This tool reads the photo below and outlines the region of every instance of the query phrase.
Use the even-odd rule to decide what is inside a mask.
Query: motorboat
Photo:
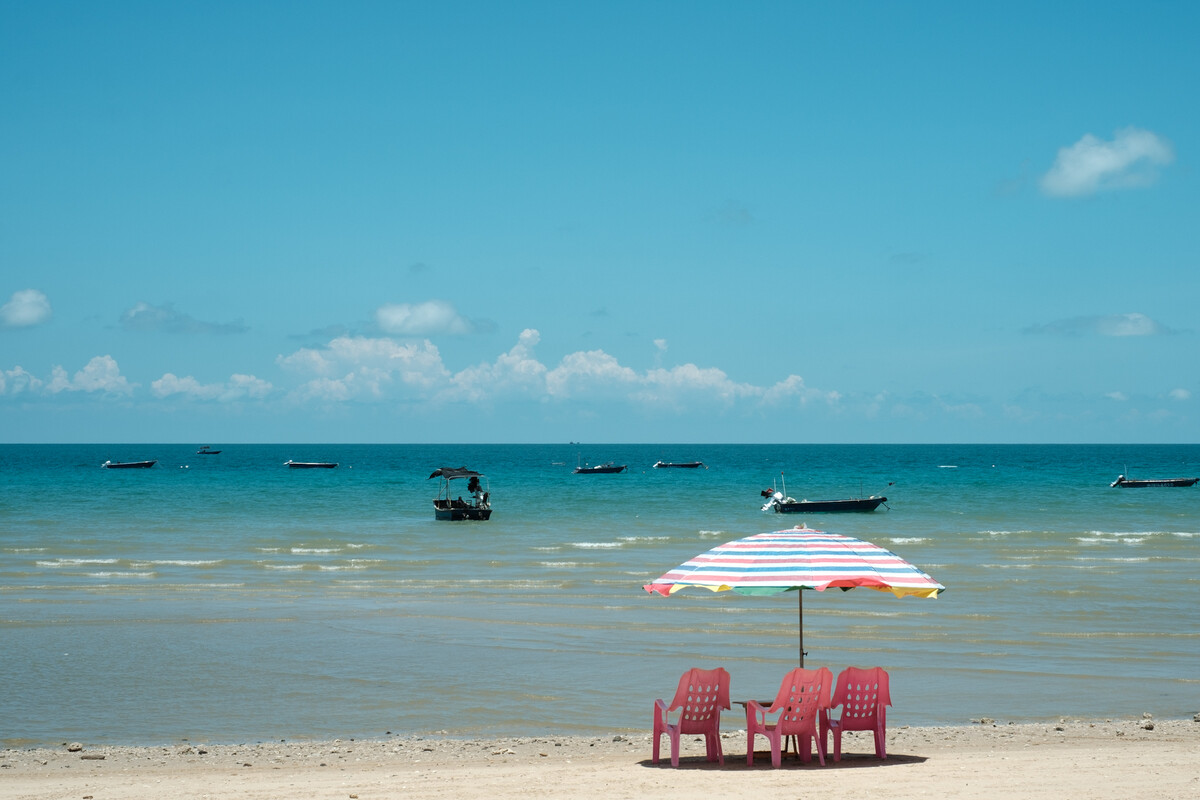
[[[779,492],[773,492],[762,510],[773,510],[778,513],[855,512],[867,512],[874,511],[879,505],[884,504],[888,499],[884,496],[872,496],[864,498],[853,498],[819,501],[803,500],[797,501],[793,498],[784,496]]]
[[[222,450],[216,450],[207,445],[205,445],[196,451],[196,454],[207,455],[213,455],[220,454]]]
[[[1117,479],[1111,483],[1109,487],[1134,488],[1177,487],[1190,487],[1200,482],[1200,478],[1147,479],[1128,479],[1123,475],[1119,475]]]
[[[329,469],[339,467],[339,462],[299,462],[290,460],[284,463],[287,466],[294,469]]]
[[[881,504],[886,506],[887,497],[882,495],[872,495],[868,497],[859,497],[831,500],[797,500],[786,494],[786,483],[782,483],[782,491],[777,491],[774,486],[770,489],[761,490],[760,495],[767,500],[762,507],[761,511],[773,511],[777,513],[818,513],[841,512],[874,512]]]
[[[490,504],[490,488],[486,476],[479,472],[464,467],[455,468],[438,468],[428,478],[441,478],[438,494],[433,501],[436,520],[451,521],[476,520],[481,521],[490,519],[492,511]],[[467,492],[470,499],[466,501],[462,495],[454,496],[453,481],[467,479]]]
[[[694,469],[702,467],[706,469],[709,468],[704,463],[699,461],[691,462],[666,462],[659,460],[652,467],[656,469],[667,468],[675,468]]]
[[[106,461],[101,466],[108,469],[132,469],[139,468],[143,469],[153,467],[157,462],[157,460],[149,460],[151,461],[121,462]]]
[[[620,473],[626,469],[627,465],[617,465],[611,462],[595,466],[579,465],[573,471],[574,474],[601,474]]]

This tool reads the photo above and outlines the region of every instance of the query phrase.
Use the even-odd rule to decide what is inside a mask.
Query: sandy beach
[[[765,795],[778,797],[844,795],[891,798],[1052,796],[1056,798],[1192,798],[1200,796],[1200,721],[1132,719],[1095,721],[1063,720],[1057,723],[1011,724],[986,720],[967,726],[928,728],[901,727],[888,731],[888,760],[876,760],[867,734],[846,733],[843,761],[803,765],[793,757],[774,770],[760,740],[754,767],[745,764],[745,732],[739,729],[723,731],[724,767],[704,761],[702,743],[685,740],[679,769],[650,762],[650,735],[633,732],[602,737],[520,738],[483,741],[424,737],[221,745],[180,742],[158,747],[95,746],[71,742],[57,748],[9,749],[0,754],[0,796],[7,798],[70,798],[74,800],[202,798],[514,798],[532,796],[575,798],[619,798]]]

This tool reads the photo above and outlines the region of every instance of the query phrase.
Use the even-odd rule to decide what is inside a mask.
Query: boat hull
[[[777,513],[818,513],[841,512],[872,512],[880,505],[886,502],[887,497],[874,497],[826,501],[777,502],[772,506]]]
[[[1200,482],[1200,478],[1157,479],[1135,480],[1124,479],[1123,476],[1110,484],[1111,487],[1130,488],[1187,487],[1193,486],[1198,482]]]
[[[144,469],[153,467],[157,463],[156,459],[151,461],[131,462],[105,462],[102,466],[108,469]]]
[[[659,461],[652,466],[655,468],[671,468],[694,469],[702,467],[708,468],[701,462],[663,462]]]
[[[613,474],[623,472],[626,468],[625,464],[617,466],[580,467],[574,468],[574,474]]]
[[[296,469],[331,469],[340,466],[335,462],[331,463],[327,462],[296,462],[290,461],[286,463],[289,468]]]
[[[465,507],[451,507],[439,506],[435,501],[435,520],[444,521],[485,521],[491,518],[492,509],[469,506]]]

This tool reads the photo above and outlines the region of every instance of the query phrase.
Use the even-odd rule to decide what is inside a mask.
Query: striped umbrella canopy
[[[946,588],[913,565],[882,547],[857,538],[799,527],[792,529],[754,535],[723,544],[684,563],[643,587],[648,592],[668,596],[684,588],[693,587],[751,595],[775,594],[788,591],[797,591],[800,620],[800,666],[804,665],[803,631],[803,590],[848,589],[863,587],[891,593],[897,597],[912,596],[935,598]]]

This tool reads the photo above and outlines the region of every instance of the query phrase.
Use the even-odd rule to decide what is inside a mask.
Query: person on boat
[[[473,476],[469,479],[468,486],[468,490],[474,498],[474,503],[476,507],[482,507],[484,503],[484,493],[478,478]]]

